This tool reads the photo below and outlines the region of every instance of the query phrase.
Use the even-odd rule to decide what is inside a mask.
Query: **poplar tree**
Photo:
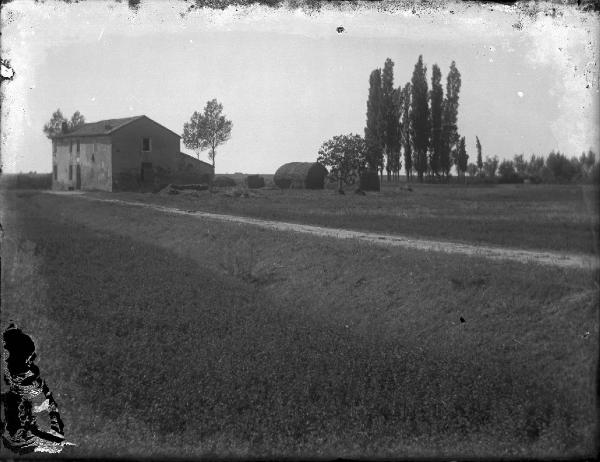
[[[461,77],[454,61],[452,61],[447,79],[446,94],[443,105],[442,116],[442,146],[440,162],[441,168],[447,179],[452,165],[452,160],[456,160],[456,150],[459,140],[459,136],[457,130],[457,122],[459,99],[459,93],[461,85]]]
[[[412,164],[412,154],[411,115],[411,98],[412,94],[411,83],[407,81],[402,91],[402,97],[403,101],[401,117],[401,139],[404,152],[404,162],[407,180],[409,183],[411,180],[413,167]]]
[[[381,124],[381,69],[376,69],[371,72],[369,82],[370,84],[367,105],[367,116],[365,132],[365,140],[367,148],[366,155],[366,160],[369,170],[376,171],[382,167],[383,163]]]
[[[432,65],[432,73],[430,97],[431,113],[431,143],[429,163],[430,169],[433,175],[439,176],[441,166],[440,162],[442,150],[442,117],[443,95],[443,88],[441,82],[441,72],[438,64]]]
[[[480,141],[476,135],[476,139],[477,159],[477,167],[480,174],[481,172],[483,167],[482,152],[482,147]]]
[[[388,182],[390,181],[392,172],[395,168],[395,154],[398,148],[398,128],[397,113],[394,102],[393,72],[394,62],[388,57],[385,62],[382,74],[381,110],[382,118],[382,138],[384,151],[386,159],[386,167]]]
[[[463,136],[460,140],[457,152],[457,168],[459,175],[462,174],[466,181],[465,173],[467,169],[469,156],[466,151],[466,146],[465,137]]]
[[[393,155],[392,171],[394,175],[394,180],[399,180],[400,174],[400,170],[402,166],[401,157],[400,158],[402,143],[402,136],[401,129],[402,131],[401,117],[403,110],[404,101],[402,88],[399,87],[393,91],[394,115],[393,122],[394,120],[394,142],[392,151]]]
[[[414,150],[414,166],[418,175],[419,181],[423,183],[423,175],[427,169],[427,152],[429,141],[429,131],[430,127],[428,97],[428,88],[426,76],[426,67],[423,63],[422,55],[420,55],[413,71],[412,84],[411,118],[412,130],[412,142]]]

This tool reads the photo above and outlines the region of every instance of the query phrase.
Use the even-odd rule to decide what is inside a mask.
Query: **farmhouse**
[[[283,165],[277,170],[273,178],[274,183],[279,187],[283,189],[293,188],[296,189],[323,189],[325,178],[328,174],[327,170],[322,164],[315,162],[292,162]]]
[[[103,190],[108,191],[152,189],[170,183],[192,183],[207,182],[215,174],[211,165],[180,152],[180,136],[167,128],[145,116],[145,115],[125,118],[104,120],[97,122],[84,124],[69,132],[65,132],[52,138],[52,158],[53,164],[52,183],[53,189],[64,190]]]

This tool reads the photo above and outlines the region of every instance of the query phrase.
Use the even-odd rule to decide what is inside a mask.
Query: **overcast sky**
[[[2,162],[5,171],[51,171],[51,145],[41,129],[57,107],[68,117],[77,109],[90,121],[144,114],[179,134],[194,110],[201,111],[208,100],[216,97],[223,105],[226,116],[234,122],[231,140],[217,150],[216,172],[273,173],[283,162],[315,160],[321,143],[336,135],[350,132],[364,134],[369,74],[389,57],[395,62],[394,81],[396,87],[409,81],[418,56],[422,53],[430,81],[432,64],[440,65],[444,86],[450,62],[455,60],[462,77],[458,129],[466,137],[468,154],[475,160],[475,135],[480,137],[484,155],[510,158],[515,154],[545,154],[556,148],[571,156],[589,148],[599,151],[598,17],[571,7],[558,6],[555,17],[544,6],[537,15],[515,7],[451,4],[435,9],[409,9],[397,6],[326,8],[319,13],[287,8],[271,9],[265,7],[229,8],[224,11],[201,10],[185,14],[186,2],[144,0],[137,14],[127,8],[127,3],[96,1],[71,4],[49,1],[42,4],[17,0],[2,7],[2,55],[16,71],[13,81],[3,83],[2,128]],[[200,159],[209,160],[205,151]]]

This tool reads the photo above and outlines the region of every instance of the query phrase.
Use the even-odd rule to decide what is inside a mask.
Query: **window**
[[[57,180],[57,166],[55,163],[53,166],[53,172],[54,180]]]
[[[95,162],[95,157],[94,152],[91,157],[91,161],[94,162]]]
[[[73,174],[73,166],[71,165],[69,165],[69,180],[72,180]]]
[[[142,150],[143,152],[147,152],[151,151],[151,139],[149,138],[143,138],[142,141]]]
[[[72,153],[73,144],[73,140],[70,140],[69,148],[69,152]]]
[[[53,147],[53,154],[56,154],[57,152],[57,141],[55,140],[52,141]]]
[[[80,153],[80,141],[78,138],[77,143],[77,153]]]
[[[93,153],[96,153],[97,151],[97,142],[94,142],[93,145]]]

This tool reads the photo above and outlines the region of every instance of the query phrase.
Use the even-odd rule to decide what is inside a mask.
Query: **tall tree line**
[[[432,65],[431,89],[428,88],[427,69],[421,54],[415,64],[411,81],[394,89],[393,61],[387,57],[383,69],[374,69],[370,74],[365,137],[367,145],[367,164],[369,169],[377,171],[383,179],[383,169],[387,171],[387,181],[399,179],[403,159],[407,180],[411,181],[414,170],[421,182],[425,176],[432,178],[448,179],[452,166],[455,166],[459,175],[466,171],[468,155],[457,129],[457,125],[461,76],[453,60],[446,81],[446,93],[445,98],[442,83],[442,72],[437,64]]]
[[[461,76],[453,60],[447,77],[446,94],[443,105],[442,120],[442,137],[441,166],[446,179],[448,179],[450,170],[453,164],[457,166],[459,172],[458,152],[460,137],[458,133],[457,126],[459,99],[459,95],[461,84]]]

